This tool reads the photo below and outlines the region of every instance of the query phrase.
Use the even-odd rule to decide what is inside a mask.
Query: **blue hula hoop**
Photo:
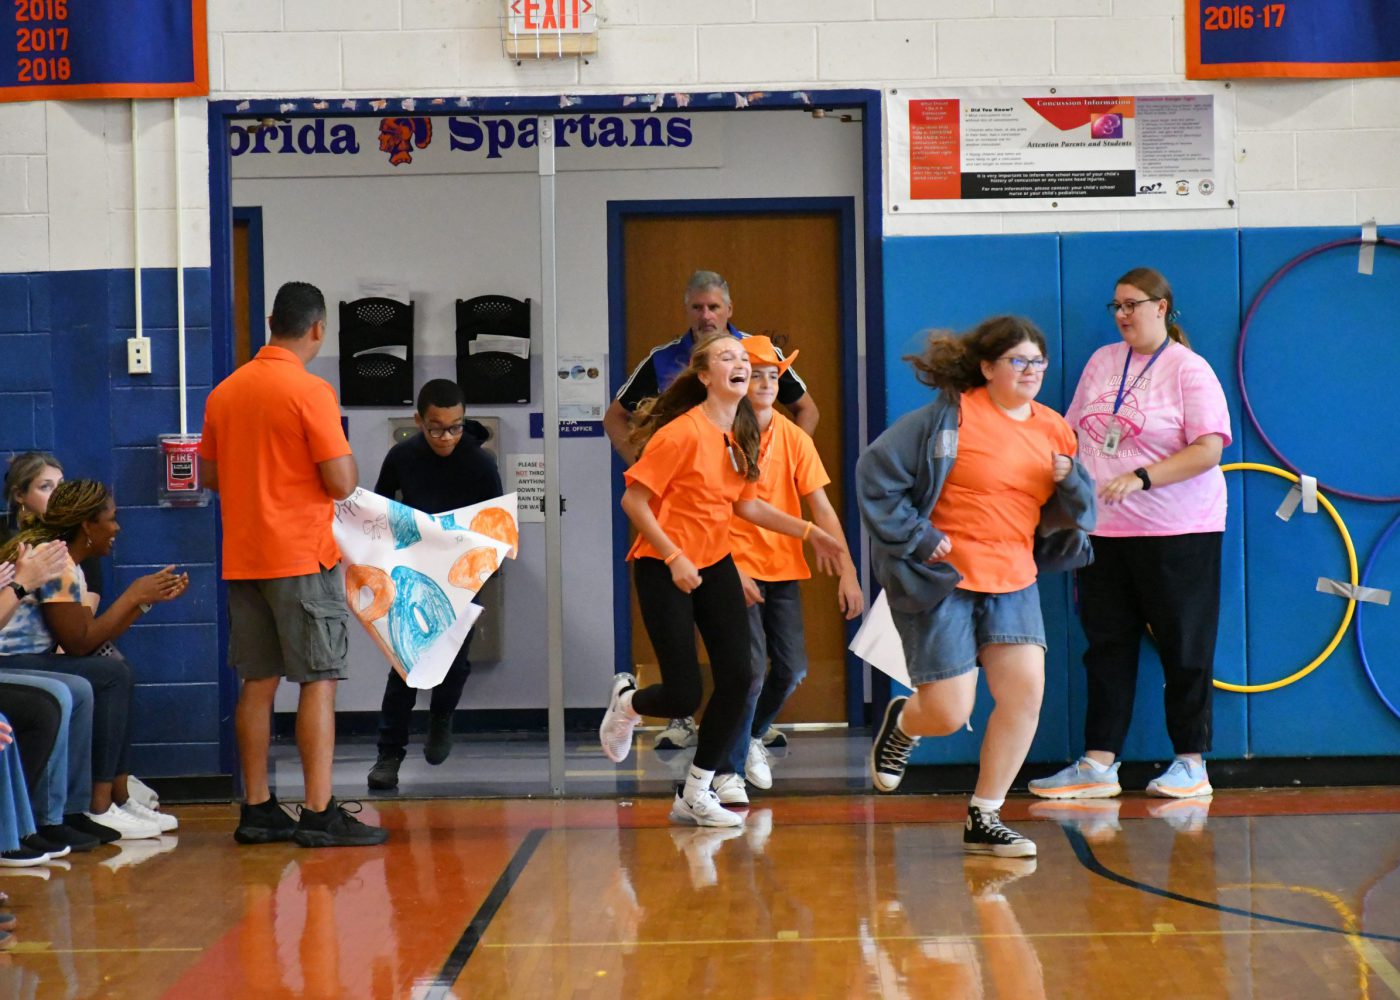
[[[1355,618],[1357,647],[1362,668],[1368,680],[1378,697],[1396,718],[1400,720],[1400,708],[1387,697],[1373,671],[1367,655],[1364,641],[1363,618],[1363,610],[1368,602],[1358,601]],[[1400,525],[1400,514],[1388,526],[1374,546],[1362,572],[1360,582],[1362,586],[1366,586],[1371,570],[1383,548]]]

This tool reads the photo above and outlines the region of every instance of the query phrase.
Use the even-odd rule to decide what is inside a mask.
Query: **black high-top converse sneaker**
[[[1001,857],[1034,857],[1037,852],[1035,843],[1005,826],[1000,820],[999,810],[983,811],[969,804],[963,837],[965,853],[989,854]]]

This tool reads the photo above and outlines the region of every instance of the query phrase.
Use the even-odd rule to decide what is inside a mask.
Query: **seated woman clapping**
[[[127,784],[131,736],[129,727],[133,682],[131,666],[109,645],[155,604],[179,597],[188,588],[188,575],[175,572],[172,566],[138,578],[98,616],[84,602],[86,583],[79,563],[92,556],[109,556],[119,530],[114,500],[104,484],[89,480],[69,480],[55,488],[45,513],[0,549],[0,562],[12,560],[21,544],[36,545],[59,539],[67,544],[69,561],[61,575],[24,599],[10,622],[0,633],[0,668],[15,668],[76,674],[91,682],[95,698],[93,729],[93,794],[86,820],[121,831],[124,837],[148,837],[176,827],[175,817],[153,811],[129,799]]]

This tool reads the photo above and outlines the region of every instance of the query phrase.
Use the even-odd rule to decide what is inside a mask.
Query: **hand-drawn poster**
[[[519,540],[515,493],[439,515],[430,515],[360,488],[335,505],[334,535],[345,561],[346,598],[350,609],[392,665],[413,689],[428,689],[441,682],[482,608],[472,600],[484,582],[500,567],[502,558],[516,558]]]

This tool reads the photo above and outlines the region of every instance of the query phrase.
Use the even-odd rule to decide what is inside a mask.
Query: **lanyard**
[[[1130,346],[1129,348],[1112,412],[1115,416],[1121,407],[1127,388],[1127,375],[1133,352]],[[1134,378],[1132,388],[1136,389],[1147,372],[1171,342],[1171,338],[1167,337],[1152,355],[1149,360]]]

